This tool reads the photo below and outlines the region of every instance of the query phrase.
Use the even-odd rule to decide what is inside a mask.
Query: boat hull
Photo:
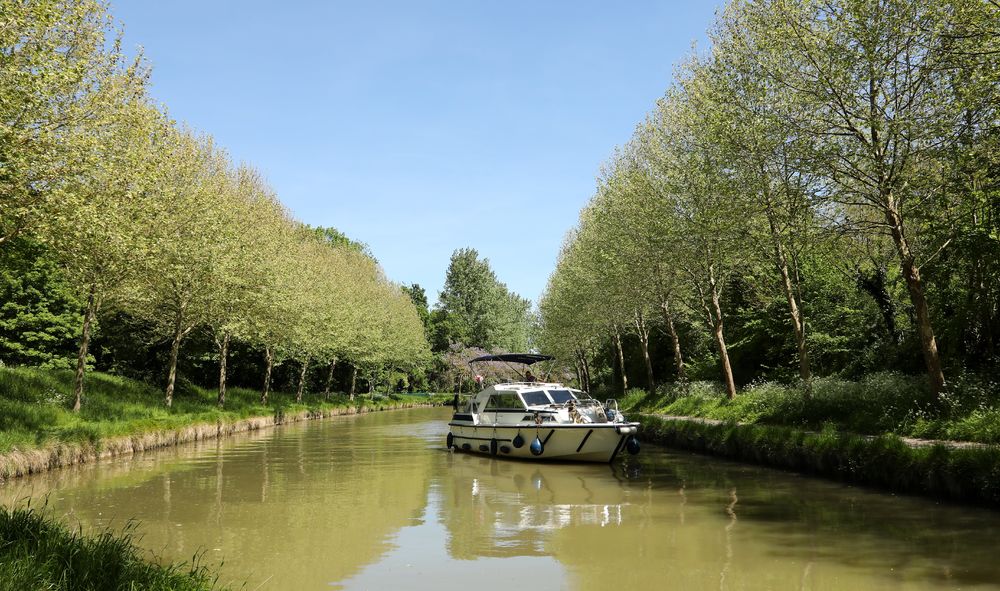
[[[449,440],[453,449],[472,453],[530,460],[559,461],[610,462],[626,451],[628,439],[635,436],[639,423],[552,424],[539,426],[533,424],[515,425],[477,425],[451,421]],[[536,436],[542,444],[541,454],[536,455],[531,452],[531,445]],[[520,447],[515,447],[515,439],[519,434],[523,441]]]

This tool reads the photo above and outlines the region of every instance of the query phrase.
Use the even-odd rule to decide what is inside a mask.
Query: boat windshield
[[[562,404],[576,400],[572,393],[568,390],[549,390],[548,392],[554,402],[558,404]]]
[[[511,410],[523,410],[525,406],[518,397],[516,391],[508,391],[504,392],[497,392],[491,395],[485,408],[486,411]]]
[[[551,403],[551,401],[544,391],[540,390],[532,391],[522,392],[521,395],[528,406],[547,405]]]

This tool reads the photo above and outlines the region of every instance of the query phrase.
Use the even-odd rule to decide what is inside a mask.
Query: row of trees
[[[901,353],[919,354],[932,393],[944,390],[948,365],[996,368],[1000,303],[1000,159],[1000,3],[990,0],[732,0],[711,30],[712,51],[686,60],[664,97],[602,171],[597,192],[567,239],[541,304],[543,349],[574,359],[585,386],[597,351],[609,349],[626,388],[623,336],[638,341],[649,388],[656,382],[649,347],[653,326],[668,337],[674,376],[684,380],[690,356],[706,356],[711,349],[730,398],[739,382],[782,371],[793,357],[797,375],[807,386],[813,375],[856,369],[859,356],[876,360],[861,368],[909,367]],[[739,378],[729,357],[736,332],[736,347],[764,349],[765,354],[743,352],[760,362]],[[772,321],[780,313],[783,327]]]
[[[187,337],[196,329],[212,335],[219,360],[219,405],[225,402],[228,351],[234,340],[262,349],[266,358],[262,397],[266,402],[273,363],[292,358],[300,363],[299,398],[311,362],[329,364],[331,376],[337,360],[348,360],[354,369],[407,368],[427,362],[429,350],[417,312],[406,293],[385,278],[373,257],[335,231],[310,228],[293,220],[259,173],[247,164],[237,165],[207,136],[177,125],[146,94],[148,71],[141,58],[127,62],[117,41],[108,38],[114,25],[103,3],[89,0],[0,0],[0,173],[0,248],[12,252],[12,244],[39,244],[55,262],[64,281],[82,307],[74,408],[80,409],[90,338],[95,320],[103,312],[123,313],[142,323],[150,336],[170,343],[165,395],[168,407],[174,395],[179,353]]]

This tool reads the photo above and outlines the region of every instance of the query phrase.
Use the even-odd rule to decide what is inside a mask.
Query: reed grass
[[[195,559],[192,563],[161,565],[136,546],[135,524],[131,523],[120,533],[105,530],[93,536],[84,536],[81,531],[68,528],[44,512],[28,507],[7,508],[0,505],[0,591],[50,590],[57,591],[120,591],[141,589],[152,591],[203,591],[215,589],[216,577]]]

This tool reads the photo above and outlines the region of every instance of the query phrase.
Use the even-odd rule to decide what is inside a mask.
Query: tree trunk
[[[226,394],[227,370],[228,349],[230,340],[230,334],[225,332],[222,339],[219,343],[220,356],[219,363],[219,379],[218,402],[219,408],[224,407]]]
[[[96,304],[95,306],[96,285],[92,284],[90,288],[84,318],[83,328],[78,356],[78,360],[74,386],[74,399],[73,412],[79,412],[81,407],[82,397],[84,390],[85,367],[88,350],[92,322],[95,312]]]
[[[639,338],[647,375],[647,391],[652,394],[655,390],[654,374],[649,353],[649,331],[643,313],[637,310],[634,315],[637,332]]]
[[[800,378],[805,385],[805,397],[809,399],[811,392],[811,372],[805,335],[805,329],[801,312],[791,280],[788,263],[780,236],[769,196],[765,194],[766,211],[772,240],[775,258],[775,265],[781,277],[781,285],[786,298],[798,350]]]
[[[708,310],[703,298],[703,304],[706,308],[707,314],[718,349],[722,368],[723,378],[727,393],[727,398],[731,400],[735,398],[736,394],[735,382],[724,336],[724,325],[720,302],[720,297],[713,267],[709,265],[709,282],[712,307]]]
[[[357,373],[358,371],[356,366],[352,366],[351,381],[350,383],[349,398],[352,402],[355,397],[355,392]]]
[[[613,338],[616,351],[616,359],[621,371],[622,392],[623,396],[628,389],[628,381],[626,373],[622,343],[619,327],[616,325],[613,326]]]
[[[580,376],[580,381],[581,389],[586,392],[590,392],[590,383],[589,368],[586,356],[586,351],[583,349],[577,349],[576,353]]]
[[[329,366],[325,386],[324,392],[324,396],[328,399],[330,395],[334,372],[337,363],[337,359],[335,357],[331,362]]]
[[[302,362],[296,397],[296,402],[299,403],[302,401],[306,376],[310,360],[309,356],[306,356]]]
[[[264,383],[263,389],[261,395],[261,404],[267,405],[268,401],[268,397],[270,389],[271,377],[273,366],[274,357],[270,347],[265,347],[265,353],[266,365]]]
[[[860,289],[871,296],[880,310],[887,333],[894,344],[899,344],[899,333],[895,323],[896,308],[892,298],[886,287],[886,270],[878,265],[873,272],[869,273],[859,269],[857,273],[857,284]]]
[[[930,387],[932,395],[937,396],[944,390],[945,381],[935,337],[930,319],[930,315],[919,270],[917,266],[904,231],[902,220],[896,209],[896,202],[890,193],[887,200],[886,216],[900,259],[902,273],[906,281],[911,301],[913,305]]]
[[[662,298],[660,304],[661,309],[672,343],[674,363],[677,381],[682,382],[686,381],[686,374],[684,366],[680,341],[674,324],[669,302],[667,298]]]
[[[168,375],[165,397],[165,403],[167,407],[171,407],[175,388],[176,372],[180,344],[184,334],[182,327],[182,318],[180,313],[177,313],[175,321],[175,330],[172,342],[170,355]]]

